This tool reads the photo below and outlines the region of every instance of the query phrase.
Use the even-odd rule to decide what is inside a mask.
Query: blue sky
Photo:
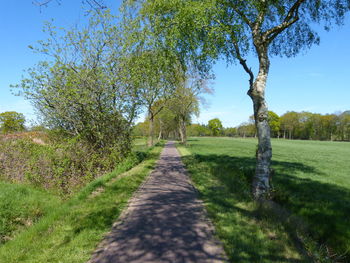
[[[350,17],[348,17],[343,27],[335,28],[329,32],[320,31],[321,44],[294,58],[272,58],[270,73],[267,85],[266,95],[269,108],[280,115],[288,111],[308,111],[320,113],[333,113],[339,111],[350,110],[350,85],[348,80],[350,76]],[[14,96],[10,90],[10,85],[19,83],[24,70],[34,65],[41,57],[30,50],[27,46],[35,44],[37,40],[48,38],[42,31],[43,22],[55,19],[54,25],[68,27],[76,23],[81,23],[86,20],[85,12],[81,7],[81,1],[77,0],[73,1],[62,0],[59,6],[55,0],[46,8],[39,8],[32,4],[32,0],[22,1],[3,1],[0,13],[0,112],[14,110],[25,114],[28,119],[36,119],[32,106],[21,97]],[[194,118],[195,122],[205,123],[212,118],[220,118],[226,127],[235,126],[247,120],[252,113],[252,104],[250,99],[246,94],[248,86],[248,77],[239,64],[227,66],[225,62],[221,61],[214,67],[216,78],[213,83],[215,91],[214,95],[206,96],[210,107],[203,108],[199,118]],[[106,0],[106,4],[116,9],[121,1],[115,0]],[[256,67],[256,57],[248,57],[247,61],[254,70]]]

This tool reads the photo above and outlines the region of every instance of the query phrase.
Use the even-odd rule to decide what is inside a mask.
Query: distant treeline
[[[279,116],[270,110],[269,115],[269,121],[271,129],[271,136],[275,138],[295,139],[316,140],[327,140],[350,141],[350,111],[345,111],[339,114],[324,114],[326,115],[308,112],[299,112],[291,111]],[[240,137],[255,137],[257,134],[252,115],[247,122],[243,123],[236,127],[221,128],[217,135],[221,136]],[[209,125],[199,124],[192,124],[188,126],[188,136],[213,136],[212,128],[210,129]]]

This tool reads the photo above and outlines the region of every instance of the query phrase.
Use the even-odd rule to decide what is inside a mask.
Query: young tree
[[[187,73],[186,77],[182,83],[178,83],[180,84],[172,95],[166,106],[170,110],[175,114],[175,117],[178,124],[178,128],[180,136],[181,143],[186,143],[187,139],[187,135],[186,126],[190,123],[192,115],[199,115],[199,104],[205,100],[200,96],[205,93],[209,94],[212,93],[212,89],[209,86],[208,80],[201,79],[197,74],[191,74]]]
[[[221,121],[217,118],[215,118],[208,121],[208,127],[211,131],[211,134],[214,136],[218,136],[222,132],[223,128]]]
[[[176,115],[169,107],[169,103],[170,105],[172,100],[171,98],[170,100],[168,100],[165,106],[160,113],[156,116],[155,121],[156,125],[155,129],[158,133],[158,140],[163,139],[167,139],[171,137],[176,138],[178,133],[178,123]]]
[[[319,42],[319,38],[312,25],[316,23],[322,23],[329,29],[332,23],[341,24],[345,15],[349,10],[349,0],[285,0],[281,1],[259,0],[204,0],[200,1],[194,0],[127,0],[126,2],[134,12],[139,24],[143,28],[153,32],[153,36],[157,37],[160,44],[181,54],[184,63],[189,62],[196,65],[204,74],[208,72],[216,60],[222,55],[229,62],[237,60],[249,76],[249,85],[248,94],[253,102],[254,115],[258,136],[257,162],[253,184],[253,194],[257,199],[264,198],[268,195],[270,188],[270,166],[272,154],[272,149],[270,139],[270,129],[268,123],[268,110],[265,98],[265,89],[270,67],[270,55],[291,57]],[[244,57],[252,50],[256,54],[259,65],[258,72],[255,76]]]
[[[276,113],[272,111],[268,111],[268,121],[271,131],[273,137],[275,137],[279,138],[280,136],[280,129],[281,127],[280,118]]]
[[[7,133],[24,131],[25,129],[24,122],[25,124],[25,118],[23,114],[13,111],[8,111],[6,112],[0,113],[0,128],[1,132],[6,134]]]
[[[175,58],[170,52],[150,44],[148,44],[146,48],[144,43],[136,43],[137,47],[135,49],[131,43],[136,42],[142,37],[138,32],[133,31],[133,29],[125,28],[123,32],[125,38],[129,38],[129,36],[133,34],[133,38],[125,41],[131,41],[130,46],[132,47],[126,46],[128,50],[124,62],[123,66],[127,71],[125,78],[128,83],[137,89],[137,95],[140,101],[140,105],[144,106],[147,111],[149,122],[149,132],[148,145],[151,146],[154,144],[154,133],[155,117],[162,111],[171,95],[173,94],[177,87],[182,81],[184,77],[184,73],[180,70]]]

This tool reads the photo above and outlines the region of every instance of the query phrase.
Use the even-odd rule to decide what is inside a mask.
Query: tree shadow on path
[[[126,213],[100,246],[100,250],[96,251],[90,262],[109,263],[124,262],[154,262],[170,263],[201,262],[224,262],[223,252],[219,243],[213,237],[213,230],[208,226],[204,212],[202,202],[198,200],[196,192],[193,187],[187,180],[186,173],[179,157],[163,156],[156,169],[131,202]]]

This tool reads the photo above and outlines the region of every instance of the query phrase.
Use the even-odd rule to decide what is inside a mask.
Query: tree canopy
[[[208,127],[211,131],[213,136],[218,136],[222,130],[223,128],[221,121],[217,118],[215,118],[208,121]]]

